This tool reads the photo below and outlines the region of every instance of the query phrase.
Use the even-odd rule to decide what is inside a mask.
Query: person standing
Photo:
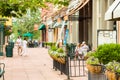
[[[22,56],[27,56],[27,40],[28,39],[24,38],[23,43],[23,49],[21,55]]]
[[[20,55],[22,51],[22,40],[20,36],[19,35],[16,41],[18,50],[18,55]]]
[[[81,45],[82,44],[78,43],[75,49],[75,61],[77,57],[78,58],[80,55],[81,57]]]
[[[82,44],[81,49],[84,57],[86,55],[89,50],[89,46],[87,45],[85,41],[83,41]]]

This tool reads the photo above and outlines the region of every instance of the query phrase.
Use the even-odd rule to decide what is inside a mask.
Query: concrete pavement
[[[5,80],[63,80],[67,79],[67,76],[63,74],[62,76],[60,73],[60,71],[55,71],[53,68],[52,64],[52,60],[48,54],[48,50],[44,48],[28,48],[28,55],[27,57],[21,56],[20,57],[17,53],[17,49],[15,46],[13,50],[13,55],[15,56],[11,57],[5,57],[5,58],[0,60],[0,62],[4,62],[6,66],[5,69]],[[75,80],[87,80],[87,77],[73,77],[70,79]]]

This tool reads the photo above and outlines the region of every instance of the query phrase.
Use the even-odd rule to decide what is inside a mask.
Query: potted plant
[[[94,51],[91,51],[87,52],[88,53],[84,56],[84,60],[87,60],[89,57],[94,56],[92,55],[96,53]]]
[[[57,61],[63,64],[65,63],[65,58],[66,54],[65,54],[63,49],[62,48],[58,48],[56,51],[58,54]]]
[[[102,70],[102,66],[101,66],[99,61],[97,57],[96,59],[94,56],[90,56],[92,57],[89,57],[86,61],[87,66],[86,66],[91,73],[100,73]]]
[[[108,78],[108,80],[120,80],[120,63],[115,61],[111,61],[113,62],[109,62],[109,63],[105,65],[106,67],[106,69],[105,73]]]
[[[56,46],[52,46],[48,51],[48,52],[51,57],[52,58],[56,60],[56,59],[58,55],[57,51],[56,53],[57,47]]]

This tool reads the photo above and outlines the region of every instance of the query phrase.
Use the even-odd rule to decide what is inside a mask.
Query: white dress
[[[82,52],[84,56],[86,55],[89,49],[90,48],[86,45],[85,45],[81,47]]]
[[[22,43],[23,45],[23,50],[21,55],[27,55],[28,54],[27,49],[27,41],[25,40],[24,39]]]
[[[16,41],[18,45],[18,46],[22,46],[22,39],[17,39]]]

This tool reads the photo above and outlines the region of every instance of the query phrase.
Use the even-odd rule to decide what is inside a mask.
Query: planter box
[[[108,70],[106,70],[105,73],[106,77],[107,75],[108,80],[120,80],[120,75],[118,76],[115,72]]]
[[[102,72],[102,66],[100,65],[93,65],[87,64],[87,66],[86,66],[91,73],[97,73],[97,74]]]

